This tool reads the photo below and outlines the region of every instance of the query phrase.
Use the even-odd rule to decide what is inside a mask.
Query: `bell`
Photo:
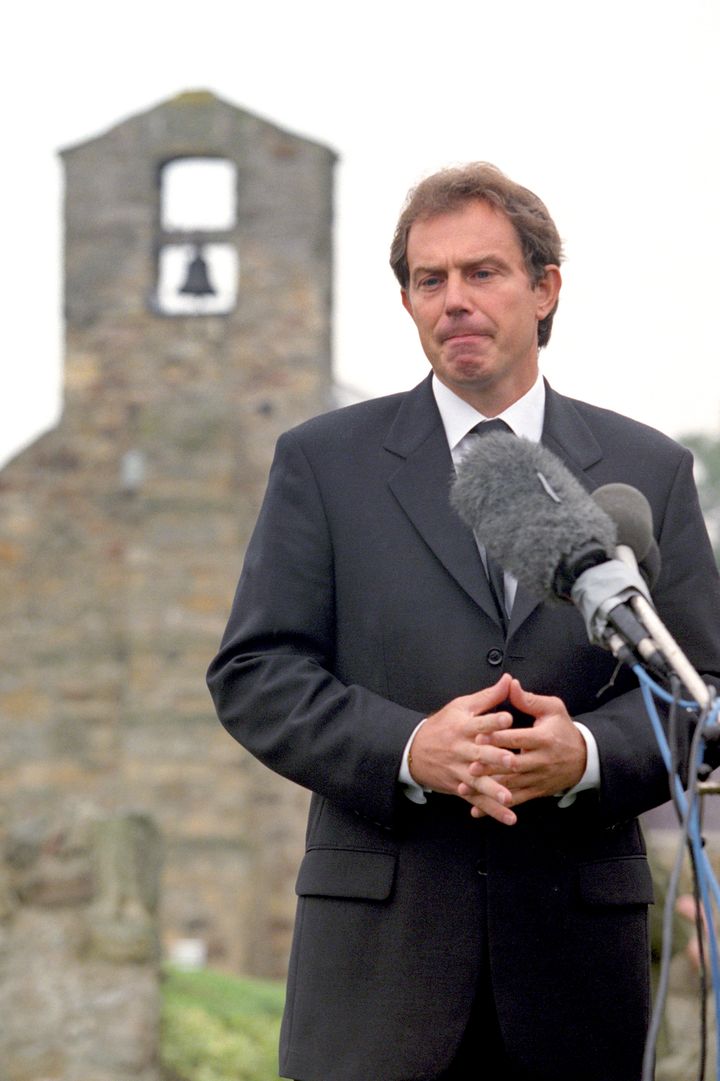
[[[213,286],[209,278],[207,263],[202,254],[201,248],[199,246],[188,266],[186,280],[179,290],[179,293],[199,297],[216,294],[216,290]]]

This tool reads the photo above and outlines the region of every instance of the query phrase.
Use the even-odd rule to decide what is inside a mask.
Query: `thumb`
[[[512,705],[523,712],[536,718],[540,717],[543,711],[542,707],[543,701],[543,697],[524,690],[519,681],[514,677],[511,682],[509,693],[509,699]]]
[[[466,697],[465,701],[472,714],[480,714],[505,701],[508,697],[510,689],[511,677],[505,672],[495,684]]]

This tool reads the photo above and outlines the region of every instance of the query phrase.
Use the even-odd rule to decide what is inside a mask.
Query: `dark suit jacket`
[[[545,606],[518,590],[506,642],[498,625],[472,535],[447,505],[453,466],[428,379],[416,389],[318,417],[282,437],[221,650],[208,677],[221,720],[230,733],[268,766],[313,791],[306,851],[297,882],[299,903],[280,1056],[283,1075],[310,1081],[403,1081],[434,1077],[447,1065],[467,1023],[479,970],[489,964],[498,1014],[507,1041],[520,1060],[551,1081],[638,1081],[648,1006],[646,906],[652,891],[637,814],[668,799],[666,777],[632,672],[615,672],[611,655],[589,644],[581,619],[572,606]],[[505,667],[531,691],[562,696],[571,714],[592,729],[600,752],[601,792],[582,793],[568,809],[547,798],[522,805],[514,828],[472,819],[460,798],[434,795],[424,807],[409,803],[396,782],[404,746],[419,720],[455,697],[494,683]],[[543,441],[590,489],[617,480],[639,487],[650,501],[664,566],[654,593],[659,613],[700,671],[720,672],[718,579],[697,502],[689,453],[657,432],[610,412],[562,397],[548,389]]]

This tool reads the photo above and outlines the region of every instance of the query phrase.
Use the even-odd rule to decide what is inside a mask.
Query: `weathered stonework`
[[[0,474],[0,739],[3,747],[0,797],[8,829],[22,833],[23,823],[72,817],[85,801],[109,814],[150,814],[163,834],[165,854],[161,909],[166,944],[190,936],[206,940],[211,961],[248,973],[276,976],[284,970],[294,904],[293,877],[304,826],[305,795],[256,764],[219,728],[204,683],[204,672],[220,640],[246,541],[259,508],[275,440],[281,431],[331,404],[330,352],[332,153],[203,92],[182,95],[62,154],[66,175],[66,370],[64,411],[59,425],[11,462]],[[237,308],[225,316],[164,316],[153,305],[159,212],[158,174],[164,163],[181,156],[218,156],[236,163],[237,223],[225,236],[237,248],[241,267]],[[51,904],[53,889],[86,900],[88,885],[71,859],[60,876],[37,863],[19,886],[22,904]]]
[[[0,875],[2,879],[0,923],[0,1078],[10,1081],[159,1081],[158,1053],[159,1017],[159,941],[157,906],[160,860],[158,832],[149,820],[137,815],[103,819],[87,807],[77,807],[73,818],[29,819],[6,831],[0,842]]]

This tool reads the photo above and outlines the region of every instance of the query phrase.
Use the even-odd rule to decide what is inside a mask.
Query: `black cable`
[[[681,829],[680,841],[668,884],[663,915],[660,975],[643,1057],[642,1081],[653,1081],[658,1038],[667,1000],[672,956],[674,915],[685,852],[689,850],[693,877],[693,895],[699,894],[698,876],[690,839],[690,829],[698,798],[695,774],[695,764],[704,725],[705,710],[701,715],[694,732],[689,755],[689,778],[686,813],[682,814],[673,779],[678,775],[679,762],[677,732],[677,712],[682,690],[681,682],[673,675],[671,681],[672,697],[668,719],[668,742],[670,750],[669,784]],[[700,1081],[704,1081],[704,1073],[706,1054],[706,1026],[701,1019]],[[706,977],[703,973],[700,981],[706,985]],[[703,1020],[706,1013],[703,1007]]]
[[[704,937],[704,928],[702,916],[702,904],[700,892],[698,870],[693,845],[688,846],[692,871],[692,890],[694,902],[694,922],[698,945],[699,986],[700,1006],[699,1058],[698,1081],[705,1081],[705,1075],[707,1060],[707,1050],[708,1032],[707,1023],[708,989],[707,966]]]
[[[662,936],[662,946],[660,968],[660,975],[643,1057],[642,1081],[654,1081],[656,1050],[660,1028],[666,1005],[672,956],[674,915],[680,877],[684,861],[685,850],[689,840],[689,824],[690,820],[689,815],[682,823],[682,837],[677,852],[668,885],[663,913]]]
[[[700,875],[693,846],[688,844],[692,874],[692,889],[695,906],[695,927],[698,944],[700,1019],[700,1040],[698,1081],[704,1081],[707,1061],[708,1039],[707,1013],[709,993],[707,963],[705,947],[705,929],[703,921],[703,910],[699,882]],[[710,708],[710,703],[700,714],[691,742],[689,756],[688,787],[686,795],[688,803],[688,819],[697,807],[698,830],[702,844],[702,818],[703,804],[698,789],[699,750]],[[712,919],[712,911],[706,917]]]
[[[677,791],[673,779],[677,776],[681,776],[679,769],[680,764],[679,757],[677,720],[678,704],[682,696],[682,685],[678,676],[673,673],[670,677],[670,685],[672,696],[668,714],[668,744],[670,752],[670,782],[669,786],[672,799],[678,819],[682,823],[683,814],[679,801]]]

